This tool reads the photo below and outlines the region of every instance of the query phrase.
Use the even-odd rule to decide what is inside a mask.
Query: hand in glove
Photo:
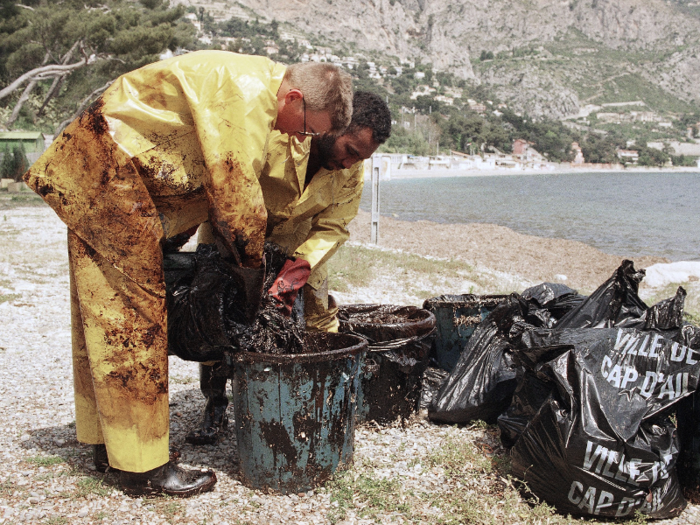
[[[294,302],[300,290],[306,283],[310,274],[310,264],[305,260],[298,258],[294,260],[290,259],[286,261],[273,284],[268,291],[269,296],[276,300],[279,310],[286,315],[290,317]]]

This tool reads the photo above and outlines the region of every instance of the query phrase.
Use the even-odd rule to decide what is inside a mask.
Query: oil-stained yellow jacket
[[[259,181],[262,188],[268,213],[267,224],[267,238],[287,248],[292,255],[308,261],[312,269],[308,284],[317,290],[327,277],[325,263],[349,237],[347,226],[357,213],[364,182],[363,162],[357,163],[348,169],[330,171],[322,168],[304,188],[310,141],[299,142],[275,131],[270,136],[265,163]]]
[[[25,181],[50,204],[70,229],[110,262],[140,285],[158,295],[164,294],[159,240],[184,231],[208,219],[225,243],[243,248],[247,266],[258,266],[261,260],[266,220],[266,211],[258,179],[262,168],[265,143],[277,117],[277,93],[286,68],[265,58],[217,51],[203,51],[183,55],[149,65],[119,77],[97,102],[70,125],[25,175]]]

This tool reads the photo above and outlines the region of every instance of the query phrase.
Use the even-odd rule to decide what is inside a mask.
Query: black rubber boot
[[[120,484],[125,493],[132,495],[148,495],[165,494],[182,497],[187,497],[211,490],[217,481],[215,473],[211,471],[206,471],[183,469],[170,461],[164,465],[143,473],[135,473],[123,471],[120,474]]]
[[[108,458],[106,447],[104,444],[97,444],[93,446],[93,459],[95,468],[98,472],[105,473],[110,468]]]
[[[215,368],[211,366],[200,364],[200,388],[207,401],[204,412],[200,429],[190,432],[186,437],[186,441],[194,445],[203,445],[216,443],[220,434],[228,425],[228,418],[226,411],[228,404],[228,399],[226,396],[226,383],[228,378],[225,376],[219,376],[214,373]]]

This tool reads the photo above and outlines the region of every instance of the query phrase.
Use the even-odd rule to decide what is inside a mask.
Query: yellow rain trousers
[[[339,324],[337,318],[337,308],[328,306],[328,284],[326,262],[349,237],[348,224],[357,215],[364,182],[363,163],[357,163],[348,169],[330,171],[322,168],[304,189],[309,154],[310,140],[300,141],[275,131],[270,134],[265,162],[259,180],[268,214],[267,239],[281,245],[292,255],[308,261],[312,271],[304,290],[305,317],[307,329],[314,331],[337,332]],[[210,226],[204,225],[199,230],[198,239],[200,243],[212,243],[213,239]]]
[[[258,178],[264,161],[264,147],[277,115],[277,93],[286,68],[265,58],[204,50],[152,64],[118,78],[102,97],[68,127],[25,175],[25,181],[50,205],[68,226],[77,432],[79,441],[94,444],[105,442],[111,467],[132,472],[145,472],[168,462],[168,389],[166,316],[161,241],[209,220],[223,246],[239,248],[244,266],[260,266],[267,217]]]

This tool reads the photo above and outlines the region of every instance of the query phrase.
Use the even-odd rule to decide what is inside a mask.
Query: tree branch
[[[57,95],[68,74],[68,73],[55,77],[51,86],[47,93],[41,106],[37,113],[37,116],[42,116],[49,101]],[[64,55],[60,63],[64,65],[68,63],[77,47],[81,44],[81,40],[77,40],[69,50]]]
[[[16,121],[23,106],[28,99],[31,92],[35,87],[37,83],[37,79],[32,79],[27,86],[21,96],[14,108],[12,113],[10,117],[6,123],[6,127],[9,129],[15,121]]]
[[[6,87],[0,90],[0,100],[11,94],[15,91],[25,82],[29,80],[41,80],[50,78],[54,78],[73,71],[82,67],[86,66],[89,59],[85,56],[80,61],[72,64],[62,65],[58,65],[54,64],[35,68],[23,74]]]
[[[75,113],[68,119],[60,123],[55,132],[56,135],[60,134],[65,127],[69,124],[76,118],[77,118],[84,109],[92,100],[95,96],[100,95],[115,81],[111,80],[105,84],[92,92],[86,97],[81,102],[78,107]]]
[[[66,74],[59,76],[55,77],[52,84],[45,97],[40,108],[37,113],[37,116],[42,116],[50,100],[56,96],[60,90],[68,74]]]

